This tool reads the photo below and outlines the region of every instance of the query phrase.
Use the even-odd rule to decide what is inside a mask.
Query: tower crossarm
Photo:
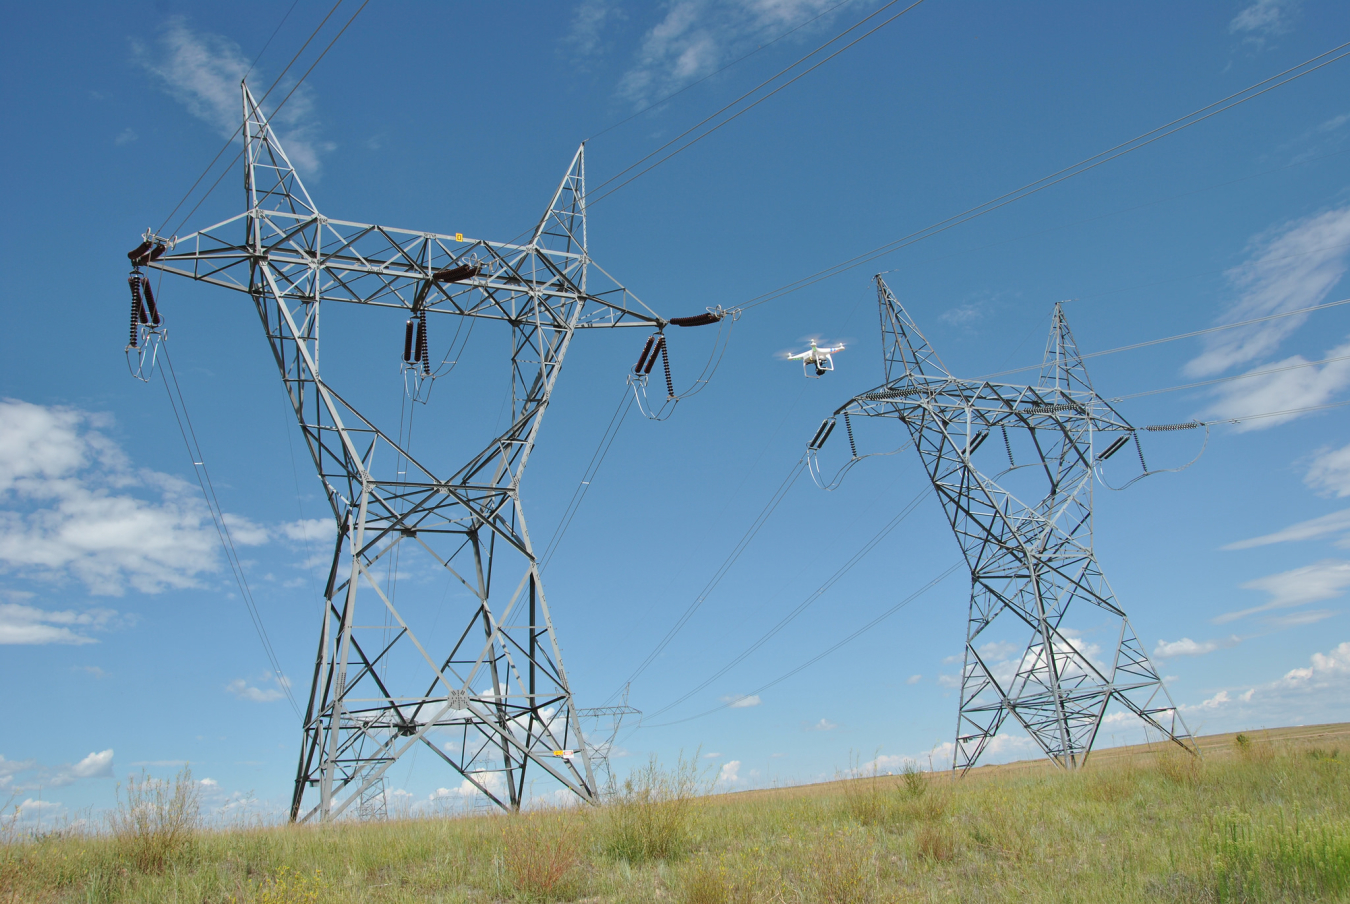
[[[590,307],[571,327],[663,327],[667,322],[581,252],[571,252],[337,220],[315,214],[305,217],[254,209],[177,240],[172,249],[147,265],[151,268],[252,295],[254,267],[270,270],[285,296],[308,302],[337,302],[398,309],[411,313],[449,314],[518,323],[529,321],[537,313],[553,328],[570,328],[565,309],[579,302]],[[271,235],[266,243],[231,240],[249,220]],[[583,267],[602,285],[589,292],[581,287]]]

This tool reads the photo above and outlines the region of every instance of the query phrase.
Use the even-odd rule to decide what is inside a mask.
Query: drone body
[[[787,355],[787,360],[802,361],[805,376],[815,379],[834,369],[832,355],[841,352],[846,348],[843,344],[822,347],[818,346],[816,340],[812,338],[810,349],[799,353]]]

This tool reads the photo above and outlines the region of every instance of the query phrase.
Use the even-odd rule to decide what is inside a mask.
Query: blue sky
[[[31,819],[71,818],[112,804],[117,777],[191,763],[213,813],[278,812],[288,794],[300,733],[232,583],[161,384],[132,381],[124,363],[126,250],[165,219],[238,122],[237,82],[278,26],[285,4],[160,4],[38,4],[12,10],[2,98],[13,138],[4,147],[6,318],[0,436],[0,672],[5,688],[0,790]],[[1350,61],[1342,61],[1071,180],[869,264],[745,312],[712,384],[659,424],[630,414],[544,577],[578,705],[607,700],[702,589],[798,459],[823,416],[882,377],[871,275],[879,269],[954,372],[968,377],[1038,361],[1054,303],[1062,299],[1081,348],[1099,350],[1345,298],[1350,247]],[[1350,39],[1350,10],[1331,2],[1100,5],[927,2],[590,209],[591,256],[665,317],[731,306],[950,216],[1217,100]],[[507,240],[533,224],[583,138],[593,187],[876,8],[859,0],[694,0],[476,5],[372,2],[288,102],[277,125],[320,210],[337,218]],[[1218,426],[1196,466],[1096,496],[1098,559],[1196,732],[1349,719],[1350,440],[1344,408]],[[959,560],[947,523],[931,497],[772,642],[653,724],[740,702],[703,718],[625,733],[615,767],[697,751],[722,790],[818,779],[860,760],[940,762],[953,733],[967,588],[959,572],[832,656],[752,699],[742,697],[856,630]],[[271,640],[302,704],[318,621],[327,516],[254,314],[231,294],[169,280],[159,289],[179,380]],[[653,714],[712,674],[821,584],[925,486],[913,453],[863,461],[832,494],[801,479],[692,620],[632,686],[630,703]],[[1094,384],[1108,398],[1266,369],[1279,373],[1129,399],[1117,407],[1137,425],[1321,406],[1350,398],[1350,306],[1091,360]],[[522,488],[534,535],[550,538],[621,395],[641,334],[595,331],[575,341]],[[495,417],[506,380],[506,349],[483,342],[419,417],[481,427]],[[342,347],[397,409],[401,321]],[[252,85],[269,85],[328,8],[301,0],[249,75]],[[390,793],[420,809],[457,778],[416,760],[391,771]],[[776,356],[812,335],[848,343],[833,374],[814,382]],[[242,211],[242,175],[232,169],[179,231],[188,232]],[[711,352],[708,334],[683,330],[671,339],[676,382],[693,377]],[[1149,436],[1149,465],[1180,466],[1200,450],[1196,432]],[[349,14],[347,2],[296,66],[301,73]],[[873,425],[862,452],[899,446],[891,425]],[[992,758],[1030,756],[1029,743],[1010,731]],[[1104,729],[1106,744],[1137,736],[1120,721]],[[1108,475],[1117,485],[1134,474],[1122,455]],[[609,130],[669,93],[693,87]],[[843,463],[837,438],[823,458]]]

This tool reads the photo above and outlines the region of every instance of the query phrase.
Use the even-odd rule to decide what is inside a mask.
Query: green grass
[[[234,902],[260,904],[327,902],[410,902],[569,901],[682,904],[950,902],[1350,902],[1350,749],[1257,737],[1210,747],[1203,761],[1167,750],[1104,755],[1082,771],[1068,775],[1037,766],[990,768],[956,781],[945,775],[880,776],[791,789],[696,798],[689,766],[641,771],[610,806],[502,816],[182,832],[175,820],[192,807],[167,788],[141,788],[141,803],[157,801],[172,836],[149,841],[156,819],[119,823],[122,831],[9,838],[0,848],[0,902]]]

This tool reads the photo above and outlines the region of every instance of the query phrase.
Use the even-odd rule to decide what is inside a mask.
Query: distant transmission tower
[[[520,481],[567,350],[577,329],[601,327],[665,327],[667,323],[591,262],[587,253],[583,147],[579,149],[541,218],[520,245],[329,219],[319,213],[246,85],[243,90],[246,212],[177,241],[147,233],[132,262],[241,292],[256,306],[338,527],[290,814],[292,820],[332,820],[351,807],[383,808],[384,773],[405,753],[424,746],[500,807],[520,807],[528,768],[542,770],[585,800],[595,799],[597,785],[572,699],[520,500]],[[444,443],[414,455],[408,433],[366,415],[375,388],[352,371],[371,357],[368,333],[382,310],[408,317],[402,344],[404,379],[413,398],[424,398],[434,375],[428,345],[429,325],[447,314],[510,326],[511,401],[504,430],[450,474],[434,469],[430,458]],[[428,564],[464,591],[435,604],[394,594],[400,560],[423,555],[421,576]],[[320,309],[331,332],[338,302],[364,307],[357,342],[331,343],[320,371]],[[147,321],[133,284],[133,332]],[[720,320],[720,311],[686,319],[690,325]],[[449,437],[465,433],[458,422]]]
[[[635,715],[640,716],[642,712],[628,704],[629,687],[625,686],[621,702],[616,705],[579,709],[578,714],[583,724],[588,725],[587,736],[588,752],[594,769],[599,779],[601,789],[611,789],[613,785],[610,761],[624,718]]]
[[[1094,391],[1061,307],[1057,305],[1037,385],[1027,386],[953,378],[881,277],[876,277],[887,382],[855,397],[822,425],[810,447],[817,451],[841,415],[852,438],[851,416],[895,417],[905,425],[948,517],[970,569],[972,586],[953,769],[968,771],[1011,715],[1054,763],[1071,769],[1085,762],[1110,703],[1118,702],[1162,735],[1193,751],[1194,742],[1100,569],[1092,548],[1093,468],[1134,438],[1134,428]],[[1114,437],[1099,454],[1094,454],[1094,433]]]

